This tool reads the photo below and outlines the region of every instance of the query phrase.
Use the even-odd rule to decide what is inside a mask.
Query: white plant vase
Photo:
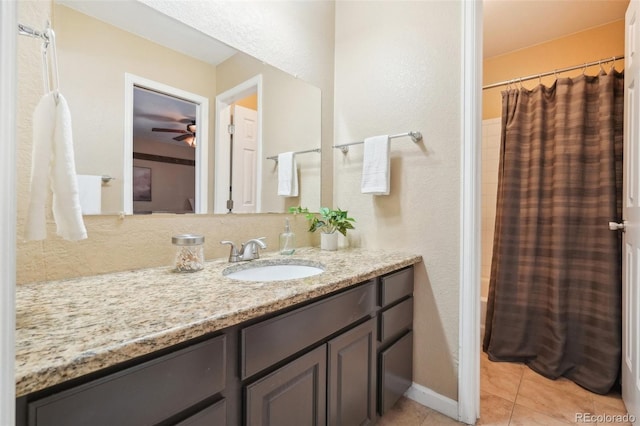
[[[329,251],[336,251],[338,247],[338,232],[328,233],[321,232],[321,249]]]

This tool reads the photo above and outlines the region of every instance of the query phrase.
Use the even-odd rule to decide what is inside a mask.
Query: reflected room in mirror
[[[196,129],[196,104],[173,96],[139,87],[134,87],[133,118],[133,214],[140,214],[157,212],[176,213],[195,213]],[[155,184],[151,187],[151,175]]]
[[[286,212],[289,206],[304,205],[315,211],[320,205],[321,155],[317,152],[296,156],[299,193],[293,197],[278,196],[278,162],[268,158],[282,153],[319,149],[321,141],[321,95],[319,89],[220,42],[137,1],[101,1],[55,0],[52,24],[57,36],[60,84],[72,112],[77,174],[108,175],[117,178],[102,185],[102,214],[127,213],[251,213]],[[156,101],[159,107],[154,109],[137,105],[136,98],[154,95],[190,101],[189,96],[176,96],[157,87],[170,89],[206,101],[206,108],[200,100],[196,113],[181,110],[176,103]],[[133,201],[133,166],[152,168],[151,201]],[[239,132],[244,132],[254,139],[251,146],[239,142]],[[191,189],[180,183],[177,175],[190,175]],[[192,135],[196,146],[186,145]],[[153,128],[177,131],[154,131]],[[153,143],[156,138],[165,143]]]

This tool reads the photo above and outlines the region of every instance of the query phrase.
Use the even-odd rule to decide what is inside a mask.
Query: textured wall
[[[351,233],[351,244],[369,248],[400,249],[420,253],[425,262],[417,267],[415,297],[414,381],[452,399],[457,399],[457,369],[460,235],[459,228],[461,121],[461,41],[462,3],[446,1],[412,2],[359,2],[341,1],[336,3],[335,143],[346,143],[378,134],[390,134],[419,130],[424,134],[424,143],[416,145],[408,138],[394,139],[391,144],[391,195],[377,197],[360,193],[362,146],[354,146],[346,156],[338,150],[334,153],[334,204],[348,211],[357,221],[357,231]]]
[[[206,258],[225,256],[229,251],[217,243],[222,239],[244,240],[250,237],[266,236],[271,250],[277,250],[277,237],[283,227],[285,215],[207,216],[158,215],[120,219],[115,216],[86,217],[89,239],[81,242],[66,242],[55,236],[54,226],[50,218],[49,239],[39,242],[23,242],[24,219],[28,203],[28,186],[31,167],[31,115],[42,94],[40,56],[40,41],[20,36],[18,50],[18,145],[17,184],[18,202],[17,283],[50,280],[144,267],[167,265],[174,251],[169,238],[175,233],[200,232],[206,236]],[[192,14],[198,15],[197,21],[210,28],[218,28],[221,22],[214,18],[208,22],[200,18],[216,16],[217,11],[230,9],[219,18],[226,16],[225,31],[240,37],[233,46],[252,53],[256,47],[255,38],[265,45],[282,46],[283,33],[292,29],[281,24],[290,20],[295,24],[295,39],[297,43],[309,43],[308,52],[303,54],[297,49],[274,50],[265,60],[272,63],[281,62],[289,65],[288,71],[303,77],[323,89],[323,114],[330,119],[323,121],[323,134],[327,139],[333,133],[325,128],[332,129],[333,33],[333,2],[275,2],[271,8],[269,2],[254,6],[253,22],[240,22],[233,18],[233,6],[224,2],[165,2],[169,12],[184,13],[195,7]],[[47,1],[20,1],[18,21],[39,28],[52,16],[52,4]],[[307,233],[305,221],[298,217],[294,225],[299,245],[310,245],[315,237]],[[266,32],[262,26],[274,20],[279,23],[275,30]],[[308,63],[315,48],[320,58]],[[252,9],[251,3],[242,3],[241,7]],[[331,59],[323,63],[329,55]]]

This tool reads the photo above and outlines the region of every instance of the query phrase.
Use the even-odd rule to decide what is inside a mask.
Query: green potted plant
[[[325,207],[321,207],[318,214],[310,212],[307,208],[297,207],[289,207],[289,212],[294,214],[303,213],[309,222],[309,232],[321,231],[321,248],[325,250],[337,250],[337,231],[346,236],[348,229],[354,229],[352,222],[355,222],[355,219],[348,216],[348,212],[340,209],[332,209]]]

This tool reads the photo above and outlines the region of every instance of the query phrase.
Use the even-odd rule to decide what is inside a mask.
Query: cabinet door
[[[373,423],[375,418],[375,390],[376,320],[374,318],[335,338],[328,343],[328,408],[328,425],[337,425],[348,426],[365,425]]]
[[[326,417],[326,345],[322,345],[314,350],[296,359],[270,374],[246,387],[246,424],[250,426],[318,426],[325,425]]]

